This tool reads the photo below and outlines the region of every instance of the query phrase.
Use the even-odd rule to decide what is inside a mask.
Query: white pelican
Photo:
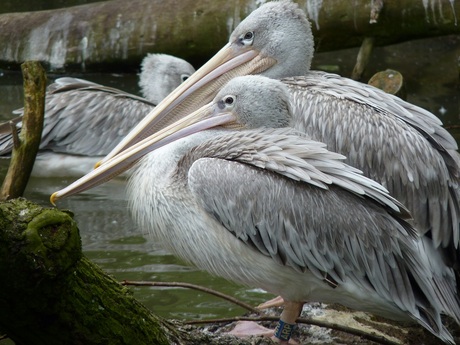
[[[95,163],[112,150],[129,132],[146,115],[165,97],[192,74],[195,70],[189,63],[182,59],[164,54],[149,54],[142,60],[139,84],[144,98],[113,88],[94,83],[90,81],[68,77],[60,78],[48,87],[45,102],[45,116],[39,155],[33,170],[33,176],[54,176],[58,175],[73,176],[80,176],[93,168]],[[0,137],[0,155],[10,155],[13,144],[11,131],[9,130]],[[21,126],[20,118],[12,120]],[[53,164],[48,164],[51,158]]]
[[[284,297],[285,306],[275,335],[281,343],[287,343],[304,301],[309,300],[341,304],[397,320],[411,320],[417,322],[445,342],[455,343],[441,321],[441,314],[447,314],[460,322],[460,307],[453,270],[444,265],[440,254],[431,246],[423,246],[416,230],[407,221],[410,216],[407,210],[381,186],[342,161],[345,157],[327,150],[324,144],[312,140],[289,126],[293,118],[292,96],[283,82],[259,76],[247,76],[233,79],[220,91],[212,102],[167,128],[124,151],[70,186],[53,194],[51,201],[85,190],[111,178],[137,161],[148,152],[156,150],[141,159],[128,184],[129,198],[135,219],[141,228],[150,230],[154,238],[178,256],[212,273],[237,282],[261,288]]]
[[[235,28],[227,44],[208,62],[159,104],[105,159],[109,159],[124,149],[210,101],[224,83],[236,75],[259,74],[283,80],[292,95],[292,105],[295,118],[294,127],[305,132],[314,139],[326,143],[329,150],[341,153],[347,157],[347,163],[363,171],[365,175],[379,182],[389,190],[392,195],[409,208],[415,220],[416,228],[449,256],[452,265],[454,251],[459,245],[459,220],[460,214],[458,185],[460,161],[455,140],[442,126],[441,121],[428,111],[385,93],[377,88],[335,75],[317,71],[310,71],[310,64],[313,54],[313,39],[309,23],[303,11],[292,1],[267,2],[254,11]]]

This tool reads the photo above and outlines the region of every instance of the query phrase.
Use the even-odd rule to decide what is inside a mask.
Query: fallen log
[[[20,63],[26,60],[39,60],[46,64],[47,69],[55,71],[72,70],[88,70],[108,71],[135,70],[147,52],[160,52],[179,56],[198,66],[206,61],[225,44],[234,27],[257,6],[255,0],[235,0],[225,1],[203,0],[162,1],[140,0],[127,1],[115,0],[55,10],[6,14],[0,15],[0,68],[17,68]],[[431,8],[419,0],[354,1],[354,7],[347,1],[336,1],[332,0],[314,1],[298,0],[300,6],[306,10],[312,20],[317,50],[327,51],[359,46],[365,37],[372,37],[376,46],[396,43],[413,39],[460,33],[460,27],[457,23],[456,13],[460,13],[460,2],[435,2]]]

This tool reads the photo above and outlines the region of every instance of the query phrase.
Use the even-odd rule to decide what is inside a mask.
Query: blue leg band
[[[283,322],[285,321],[279,320],[278,324],[275,330],[275,337],[283,341],[288,341],[290,338],[295,328],[296,324],[291,324]]]

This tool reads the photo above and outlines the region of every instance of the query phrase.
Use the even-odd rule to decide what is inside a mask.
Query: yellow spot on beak
[[[50,197],[50,201],[53,206],[56,206],[55,202],[58,198],[57,196],[57,192],[53,193]]]

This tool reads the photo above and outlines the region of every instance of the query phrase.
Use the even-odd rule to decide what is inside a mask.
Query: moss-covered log
[[[19,344],[169,344],[165,329],[166,323],[153,315],[133,298],[127,288],[123,287],[82,256],[80,240],[78,229],[70,214],[54,209],[46,209],[22,199],[16,199],[9,202],[0,203],[0,275],[2,279],[0,286],[0,329]]]
[[[15,125],[11,122],[11,130],[13,134],[13,138],[16,138],[8,171],[3,181],[2,187],[0,191],[0,199],[5,200],[22,196],[26,188],[35,160],[40,145],[44,119],[44,108],[46,84],[46,74],[40,63],[36,61],[27,61],[22,64],[22,69],[24,81],[24,114],[22,120],[22,128],[21,133],[17,137]]]
[[[24,60],[39,60],[44,62],[53,70],[73,69],[90,70],[116,70],[137,68],[140,61],[147,52],[161,52],[179,56],[198,66],[204,62],[224,45],[230,33],[239,22],[258,6],[256,0],[192,0],[170,1],[135,0],[130,1],[114,0],[105,2],[48,11],[4,14],[0,16],[0,68],[14,68]],[[424,2],[419,0],[392,0],[378,1],[360,0],[352,2],[331,0],[315,1],[298,0],[299,4],[306,10],[312,20],[317,49],[321,51],[333,50],[361,45],[364,37],[374,37],[377,46],[423,37],[460,33],[460,25],[456,25],[456,14],[460,14],[460,2],[434,1],[432,7],[424,6]]]

